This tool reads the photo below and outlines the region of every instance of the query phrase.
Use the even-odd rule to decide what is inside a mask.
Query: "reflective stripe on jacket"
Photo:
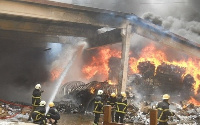
[[[94,106],[94,111],[92,112],[97,113],[103,113],[103,103],[100,101],[95,101]]]
[[[116,112],[120,113],[124,113],[125,115],[127,108],[127,101],[124,97],[120,96],[117,98],[116,107]],[[124,101],[122,101],[123,99]],[[125,99],[126,100],[124,100],[124,99]]]
[[[167,122],[168,120],[168,116],[172,116],[173,114],[174,113],[170,112],[169,107],[170,104],[166,101],[162,101],[164,102],[159,102],[157,106],[158,114],[158,118],[157,118],[159,122]]]
[[[40,121],[44,119],[45,117],[45,113],[46,111],[45,106],[38,106],[38,108],[37,106],[35,110],[32,114],[33,121]]]
[[[108,98],[107,104],[113,106],[111,107],[115,106],[117,100],[116,97],[112,97]]]
[[[35,89],[33,92],[32,97],[32,105],[35,106],[39,106],[39,104],[41,100],[41,91],[39,89]]]

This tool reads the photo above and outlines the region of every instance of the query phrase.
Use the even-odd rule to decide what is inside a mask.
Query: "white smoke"
[[[87,44],[82,38],[68,37],[62,38],[61,39],[61,40],[63,44],[62,45],[61,51],[57,57],[57,59],[51,63],[50,68],[50,72],[51,72],[56,70],[55,75],[56,76],[53,82],[51,78],[54,76],[54,73],[51,74],[51,77],[43,89],[45,90],[44,94],[42,96],[43,99],[48,100],[49,100],[50,95],[56,90],[54,89],[58,89],[55,85],[59,80],[59,86],[57,87],[60,87],[60,85],[66,82],[78,80],[77,78],[80,78],[80,67],[79,67],[82,62],[80,60],[82,54],[83,48],[84,50],[87,45]],[[56,95],[57,91],[54,93],[53,98]],[[74,56],[75,52],[77,58],[74,57],[75,55]],[[58,73],[59,76],[58,77],[56,73]],[[78,62],[74,60],[79,60]],[[50,100],[52,101],[54,98],[53,99]],[[73,63],[72,61],[73,58]],[[78,70],[79,72],[76,71]],[[62,79],[61,77],[62,74]],[[64,72],[66,73],[63,73]]]
[[[144,19],[149,21],[157,25],[161,26],[165,29],[169,30],[171,32],[181,36],[193,42],[200,44],[200,22],[194,21],[187,21],[181,18],[178,18],[170,16],[165,18],[163,18],[161,17],[148,12],[148,13],[143,14],[143,16],[142,16]]]

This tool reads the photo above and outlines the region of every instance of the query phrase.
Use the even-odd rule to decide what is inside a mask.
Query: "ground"
[[[90,114],[91,115],[75,114],[61,114],[61,118],[58,122],[58,125],[93,125],[93,122],[94,116]],[[14,121],[10,119],[3,119],[5,120],[0,120],[0,125],[36,125],[32,123],[28,123],[27,120],[28,119],[24,119],[22,120],[23,122]],[[102,118],[100,120],[102,123]]]
[[[58,123],[60,124],[58,125],[93,125],[93,121],[94,117],[93,115],[89,115],[77,114],[63,114],[62,113],[61,118]],[[103,120],[101,119],[100,119],[101,121]]]

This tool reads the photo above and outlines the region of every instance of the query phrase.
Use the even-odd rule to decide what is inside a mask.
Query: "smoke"
[[[68,60],[72,55],[76,48],[76,46],[80,46],[80,44],[87,45],[83,38],[64,37],[60,39],[61,43],[49,43],[42,45],[41,47],[39,43],[31,44],[20,41],[21,43],[13,41],[1,41],[0,46],[1,46],[0,55],[0,73],[1,77],[0,82],[0,99],[4,99],[10,101],[20,101],[28,103],[31,103],[32,92],[36,84],[39,83],[42,85],[42,89],[45,91],[42,96],[42,99],[46,100],[49,99],[49,95],[52,91],[54,83],[51,80],[52,76],[51,71],[54,69],[63,69]],[[76,59],[78,63],[73,63],[72,67],[76,67],[72,70],[70,70],[67,80],[74,80],[79,77],[80,69],[78,66],[82,65],[80,59]],[[80,54],[81,52],[77,53]],[[76,74],[77,76],[73,75]],[[79,68],[79,72],[78,69]]]
[[[70,81],[74,81],[79,79],[81,82],[80,64],[81,66],[82,61],[80,61],[81,59],[83,48],[84,50],[86,46],[87,48],[87,44],[83,38],[67,37],[63,37],[62,40],[62,50],[57,57],[57,59],[53,61],[49,68],[50,68],[51,76],[52,78],[54,74],[53,75],[52,71],[56,71],[58,77],[52,81],[51,80],[47,81],[49,83],[43,88],[45,89],[45,93],[43,95],[43,99],[48,100],[50,99],[50,94],[51,96],[54,92],[53,99],[50,100],[53,101],[56,94],[54,89],[58,89],[60,85]],[[76,53],[76,57],[78,58],[73,57],[75,56],[74,53]],[[57,86],[57,83],[59,83],[59,86]],[[73,58],[73,63],[72,61]],[[77,61],[78,59],[79,61]]]
[[[185,37],[185,38],[189,39],[189,40],[199,44],[200,42],[200,22],[194,21],[187,21],[181,18],[178,18],[170,16],[165,18],[163,18],[161,17],[148,12],[148,13],[143,14],[142,18],[143,17],[146,21],[147,20],[155,24],[156,25],[162,26],[165,29],[169,30],[169,31],[181,36]]]
[[[30,90],[36,82],[43,82],[48,79],[48,71],[46,67],[45,68],[45,63],[46,63],[44,58],[45,54],[42,48],[35,47],[31,47],[30,45],[24,43],[23,45],[12,41],[1,41],[0,46],[1,46],[0,55],[0,77],[1,75],[0,84],[0,97],[1,99],[12,100],[24,101],[28,99],[24,96],[26,92],[27,93],[30,93]],[[29,101],[31,100],[30,98]]]
[[[197,44],[199,44],[200,40],[200,23],[196,21],[189,21],[185,20],[182,18],[178,18],[170,16],[166,17],[161,17],[152,13],[146,12],[148,13],[144,13],[142,17],[146,20],[151,22],[158,26],[163,27],[163,28],[168,30],[171,32],[186,38],[193,42]],[[166,55],[169,57],[167,58],[171,60],[175,59],[179,60],[180,59],[186,58],[186,56],[180,56],[180,53],[175,50],[169,48],[165,50]],[[174,100],[177,102],[181,101],[182,99],[178,93],[174,92],[168,94],[172,94],[172,99],[170,100]],[[157,89],[157,91],[151,93],[153,93],[156,97],[161,99],[162,98],[156,95],[160,95],[164,94],[161,90]],[[139,92],[136,91],[136,95],[142,96],[148,94],[147,91],[145,93]],[[141,38],[137,36],[135,40],[134,38],[133,40],[138,41],[144,40],[144,38]],[[137,42],[133,44],[132,48],[135,46],[141,46],[137,44],[139,42]],[[144,45],[145,47],[145,44],[141,44]],[[162,48],[159,49],[163,49],[163,46]],[[190,96],[189,93],[188,96]],[[146,41],[148,41],[147,39]],[[143,41],[142,43],[144,43]],[[177,96],[174,96],[175,95]]]

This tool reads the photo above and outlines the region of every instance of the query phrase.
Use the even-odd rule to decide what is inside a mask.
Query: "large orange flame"
[[[108,47],[100,47],[99,49],[98,47],[99,53],[97,55],[92,57],[92,61],[87,65],[83,67],[82,71],[86,76],[87,79],[89,79],[93,77],[93,76],[97,74],[102,75],[106,77],[106,79],[108,78],[108,74],[109,70],[110,69],[108,65],[109,61],[110,58],[113,57],[121,58],[121,52],[117,50],[112,50]]]
[[[131,57],[130,56],[129,62],[130,72],[131,74],[135,73],[139,73],[139,70],[137,69],[138,63],[148,61],[155,65],[155,69],[156,68],[163,63],[170,65],[172,65],[184,68],[185,70],[185,72],[182,77],[183,78],[188,74],[192,75],[194,78],[195,82],[193,85],[194,93],[197,94],[199,89],[200,83],[200,61],[197,59],[192,58],[184,59],[180,61],[169,61],[166,54],[161,50],[157,48],[156,47],[153,43],[151,43],[143,49],[142,50],[140,53],[139,58]],[[83,67],[82,71],[86,76],[87,79],[90,79],[97,74],[106,76],[106,80],[108,78],[109,70],[109,65],[108,67],[109,60],[111,57],[115,57],[120,58],[121,56],[121,52],[117,50],[112,50],[108,47],[102,47],[98,49],[100,51],[99,52],[96,56],[92,57],[92,61],[87,65]]]
[[[180,67],[184,67],[186,70],[185,75],[184,73],[182,77],[186,76],[187,74],[191,74],[194,78],[196,82],[193,87],[194,88],[194,92],[196,95],[199,89],[200,82],[200,78],[198,77],[200,74],[200,62],[196,59],[190,58],[186,60],[176,61],[168,61],[166,54],[160,50],[156,49],[156,48],[152,42],[151,44],[143,49],[139,58],[140,59],[137,59],[133,57],[130,58],[129,63],[132,73],[138,73],[138,71],[137,67],[140,62],[149,61],[153,64],[154,64],[156,68],[164,62],[165,63],[171,65],[179,66]]]

